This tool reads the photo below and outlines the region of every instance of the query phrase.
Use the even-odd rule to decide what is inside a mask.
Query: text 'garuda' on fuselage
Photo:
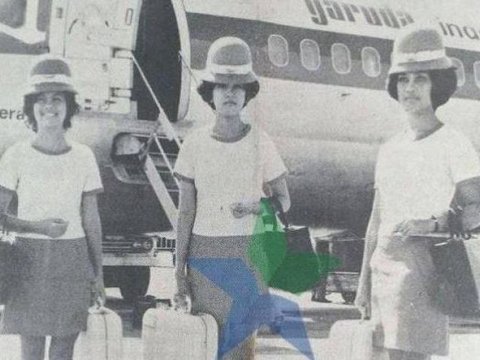
[[[395,11],[387,7],[376,7],[350,4],[331,0],[305,0],[306,5],[312,16],[311,18],[314,23],[318,25],[328,25],[330,20],[352,22],[356,22],[378,26],[386,26],[392,28],[400,28],[414,22],[413,17],[405,11]]]

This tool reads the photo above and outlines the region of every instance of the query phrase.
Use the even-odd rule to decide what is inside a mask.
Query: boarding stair
[[[143,169],[147,178],[153,189],[156,196],[164,210],[173,229],[176,224],[178,212],[179,192],[179,185],[178,181],[174,175],[174,167],[181,144],[176,132],[168,118],[141,67],[132,52],[132,59],[156,105],[159,111],[157,119],[157,128],[150,134],[143,152],[140,157],[143,162]]]
[[[138,70],[159,111],[159,115],[151,133],[137,132],[120,133],[127,143],[133,140],[133,149],[128,146],[118,154],[116,148],[112,154],[114,163],[113,170],[118,178],[127,183],[141,185],[149,184],[164,211],[172,229],[149,234],[127,234],[106,236],[103,242],[103,252],[118,255],[134,254],[138,255],[142,253],[147,257],[151,255],[155,257],[158,251],[164,251],[173,252],[175,248],[175,229],[177,218],[179,199],[179,184],[173,173],[174,168],[181,144],[176,132],[156,96],[134,54],[129,51],[122,51],[120,57],[131,59]]]
[[[173,170],[178,153],[180,148],[178,143],[170,139],[166,135],[153,132],[147,141],[145,149],[141,156],[143,164],[143,169],[148,180],[153,189],[155,194],[166,214],[172,227],[175,226],[177,217],[179,196],[179,186],[178,181],[174,175]]]

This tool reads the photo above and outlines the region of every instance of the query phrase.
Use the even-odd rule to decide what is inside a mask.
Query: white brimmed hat
[[[74,87],[70,68],[64,58],[59,57],[48,54],[49,55],[43,55],[38,58],[33,65],[30,72],[27,86],[24,95],[30,95],[44,92],[57,91],[57,92],[64,91],[70,92],[76,94],[77,92]]]
[[[421,28],[416,26],[408,26],[401,31],[395,40],[394,43],[391,61],[391,67],[389,71],[389,75],[405,72],[425,71],[434,70],[441,70],[455,68],[451,60],[446,54],[441,35],[436,29],[428,27]]]
[[[257,78],[252,67],[252,58],[249,46],[241,39],[234,37],[222,37],[213,42],[208,52],[206,66],[201,76],[201,80],[213,83],[235,83],[244,84],[257,82]]]
[[[398,101],[398,93],[397,86],[399,73],[424,71],[430,72],[432,82],[431,97],[433,110],[446,103],[456,90],[457,86],[457,78],[454,65],[452,61],[446,54],[441,35],[435,28],[428,27],[408,26],[401,31],[395,41],[392,54],[392,64],[387,78],[386,87],[390,96]]]

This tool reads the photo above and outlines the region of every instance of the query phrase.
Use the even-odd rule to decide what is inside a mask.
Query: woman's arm
[[[465,231],[472,230],[480,227],[480,177],[470,178],[457,184],[456,189],[456,201],[463,209],[462,220],[462,224]]]
[[[283,212],[288,212],[291,205],[291,201],[285,177],[280,178],[268,183],[269,191],[272,197],[275,197],[281,205]]]
[[[465,231],[471,230],[480,227],[480,177],[475,177],[459,182],[456,186],[456,190],[454,199],[456,204],[460,206],[463,210],[462,217],[462,224]],[[394,232],[404,235],[414,235],[427,234],[435,232],[448,232],[448,209],[439,214],[432,214],[431,218],[407,220],[397,225]]]
[[[283,212],[287,212],[291,205],[290,197],[286,181],[284,177],[282,177],[263,185],[263,189],[266,195],[270,197],[275,197],[281,205]],[[260,201],[250,201],[248,202],[239,202],[231,204],[231,209],[233,217],[240,218],[252,214],[258,215],[261,214],[262,210]]]
[[[82,201],[81,212],[83,229],[84,229],[88,246],[89,256],[96,277],[103,277],[102,248],[102,230],[100,218],[98,210],[97,197],[95,193],[85,193],[82,197]]]
[[[178,295],[189,295],[185,275],[185,268],[188,255],[188,249],[196,214],[196,191],[194,183],[189,181],[181,180],[179,186],[180,191],[179,210],[177,224],[176,255],[176,268],[175,273],[177,281]]]
[[[0,217],[2,220],[2,224],[5,230],[12,231],[19,233],[33,233],[45,235],[54,238],[58,237],[64,234],[68,226],[69,223],[59,218],[53,218],[37,221],[29,221],[20,219],[7,213],[9,205],[14,193],[11,191],[0,187]]]
[[[96,299],[100,298],[103,303],[105,302],[105,294],[103,280],[102,244],[102,230],[100,218],[98,210],[97,197],[95,193],[84,193],[82,197],[81,212],[83,228],[85,232],[88,249],[89,258],[94,270]]]
[[[380,224],[380,196],[377,190],[375,194],[372,211],[366,233],[365,238],[365,243],[361,270],[355,303],[357,306],[365,311],[365,316],[370,317],[371,297],[371,274],[370,261],[377,245],[378,231]]]

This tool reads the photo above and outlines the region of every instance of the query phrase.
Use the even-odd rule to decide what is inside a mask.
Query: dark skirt
[[[18,334],[32,336],[44,336],[49,335],[59,337],[66,336],[86,330],[88,310],[91,300],[91,285],[94,278],[93,269],[89,260],[86,238],[61,240],[21,238],[17,238],[16,243],[23,260],[18,279],[18,283],[6,304],[1,324],[1,331],[6,334]]]
[[[188,253],[188,281],[192,296],[192,313],[210,313],[216,320],[219,326],[220,341],[219,346],[219,355],[223,355],[236,347],[232,346],[238,344],[238,340],[245,340],[245,334],[239,334],[242,330],[258,328],[259,324],[252,324],[252,321],[265,322],[273,317],[273,308],[268,296],[268,288],[258,270],[252,263],[248,255],[248,249],[254,236],[210,237],[206,236],[192,235]],[[212,281],[212,274],[216,277],[218,281]],[[246,303],[238,304],[241,299]],[[197,265],[203,263],[203,267]],[[219,281],[224,285],[218,285]]]

